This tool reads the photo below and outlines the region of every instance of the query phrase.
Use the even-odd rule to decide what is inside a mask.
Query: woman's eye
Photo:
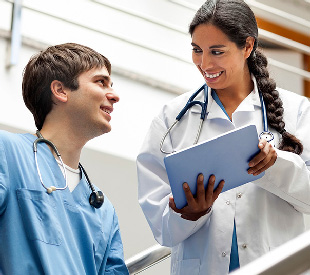
[[[214,55],[220,55],[224,53],[222,51],[212,50],[211,54],[212,53]]]
[[[202,51],[202,50],[198,48],[194,48],[191,50],[195,53],[201,53]]]

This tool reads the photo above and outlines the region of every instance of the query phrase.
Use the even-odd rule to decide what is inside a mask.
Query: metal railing
[[[286,243],[279,247],[264,255],[258,259],[250,263],[239,270],[232,273],[232,275],[299,275],[310,269],[310,231],[307,231],[296,238]]]
[[[273,250],[254,261],[232,273],[232,275],[298,275],[303,274],[310,269],[310,231],[307,231],[294,239]],[[126,261],[130,274],[137,274],[170,257],[170,249],[159,245],[156,245],[142,252],[127,260]]]
[[[137,274],[169,258],[171,253],[171,249],[169,248],[158,245],[154,245],[148,249],[143,251],[140,253],[125,261],[130,274]]]

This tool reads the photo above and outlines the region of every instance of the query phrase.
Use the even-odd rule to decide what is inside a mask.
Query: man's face
[[[103,68],[94,68],[81,74],[78,78],[79,87],[77,90],[69,92],[68,104],[69,112],[73,126],[74,127],[92,138],[111,131],[111,127],[110,122],[113,109],[113,105],[119,101],[119,97],[112,88],[112,82],[109,74],[106,68],[102,67]]]

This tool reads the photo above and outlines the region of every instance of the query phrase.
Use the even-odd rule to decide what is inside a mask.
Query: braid
[[[248,66],[251,73],[255,76],[259,90],[262,94],[265,103],[268,122],[269,126],[279,132],[282,136],[281,142],[279,148],[280,149],[286,151],[295,153],[299,155],[303,152],[303,146],[299,140],[293,135],[289,133],[285,130],[285,123],[283,120],[283,115],[284,111],[282,101],[276,88],[276,84],[274,80],[269,77],[269,73],[267,69],[267,59],[263,53],[257,49],[253,51],[248,59]]]

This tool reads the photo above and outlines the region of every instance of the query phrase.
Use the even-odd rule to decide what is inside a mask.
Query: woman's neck
[[[238,85],[229,87],[224,89],[217,89],[216,92],[218,96],[226,111],[230,118],[232,118],[232,114],[238,107],[241,103],[251,92],[254,88],[254,84],[250,77],[248,81],[238,83]]]

